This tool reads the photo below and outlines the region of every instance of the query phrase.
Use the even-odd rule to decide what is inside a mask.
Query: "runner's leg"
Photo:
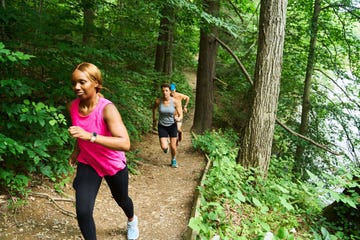
[[[93,217],[93,212],[95,201],[102,179],[95,171],[93,168],[88,165],[78,163],[76,176],[74,180],[73,186],[76,192],[76,208],[77,220],[82,234],[86,240],[96,240],[96,230],[95,223]]]

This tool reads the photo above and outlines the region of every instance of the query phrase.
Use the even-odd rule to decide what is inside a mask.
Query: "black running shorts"
[[[176,138],[177,136],[178,131],[177,127],[177,123],[176,122],[169,126],[164,126],[160,124],[158,124],[158,132],[159,138],[167,137]]]

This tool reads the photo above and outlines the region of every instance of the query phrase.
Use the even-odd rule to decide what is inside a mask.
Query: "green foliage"
[[[136,165],[136,164],[142,160],[142,159],[137,156],[139,152],[139,151],[137,148],[136,150],[130,151],[126,153],[127,161],[127,165],[129,170],[131,174],[137,174],[141,173],[137,170]]]
[[[0,43],[0,62],[4,63],[9,62],[15,63],[16,62],[20,62],[23,64],[27,64],[27,61],[34,57],[34,56],[26,54],[23,53],[18,51],[14,52],[10,50],[5,48],[5,46],[1,41]]]
[[[359,204],[360,195],[354,190],[351,190],[348,195],[342,194],[341,189],[353,189],[360,188],[360,184],[358,180],[354,181],[354,177],[359,180],[360,176],[359,169],[353,169],[352,171],[348,171],[340,170],[336,175],[324,173],[322,175],[323,180],[308,171],[310,177],[310,181],[314,183],[317,189],[317,192],[322,195],[327,199],[337,202],[341,202],[350,207],[356,209]]]
[[[1,127],[0,140],[3,144],[0,147],[0,184],[7,187],[8,191],[13,194],[19,193],[22,195],[26,194],[26,188],[31,178],[31,174],[40,173],[55,181],[57,177],[70,171],[65,155],[67,151],[63,149],[69,142],[69,137],[66,127],[67,122],[65,116],[62,114],[63,108],[59,107],[55,107],[40,101],[35,101],[31,100],[36,90],[28,84],[29,79],[22,78],[20,79],[0,79],[0,90],[2,94],[2,100],[0,104],[0,125]],[[3,48],[2,58],[5,62],[9,61],[13,64],[19,64],[30,57],[25,54],[14,53]]]
[[[59,180],[59,181],[54,184],[54,188],[56,192],[61,193],[63,193],[63,189],[71,180],[70,176],[63,178]]]
[[[263,239],[268,235],[272,235],[274,239],[312,239],[317,236],[325,237],[329,235],[333,239],[337,239],[335,235],[344,235],[343,239],[351,239],[349,234],[344,236],[345,231],[335,231],[331,224],[325,221],[318,221],[322,208],[326,205],[323,201],[324,197],[322,189],[327,189],[324,194],[329,195],[337,196],[351,206],[351,200],[346,196],[339,196],[335,194],[335,190],[323,185],[316,186],[311,182],[292,182],[291,173],[285,168],[290,159],[272,159],[267,180],[263,179],[256,169],[245,169],[235,162],[237,152],[236,141],[237,137],[233,131],[218,131],[208,132],[194,140],[194,146],[208,154],[212,162],[211,168],[207,174],[202,186],[199,187],[201,199],[201,205],[198,210],[199,216],[190,220],[189,225],[198,235],[199,239],[210,239],[218,234],[221,239]],[[327,184],[339,186],[358,186],[358,182],[350,181],[354,173],[342,174],[343,182],[332,176],[328,175]],[[355,193],[352,198],[353,202],[359,198]],[[314,183],[325,182],[322,180],[314,179]],[[332,229],[331,233],[327,235],[325,229]]]

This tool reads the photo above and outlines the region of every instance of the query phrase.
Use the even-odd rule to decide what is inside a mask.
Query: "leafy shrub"
[[[267,179],[263,179],[256,169],[245,169],[234,161],[237,155],[236,136],[233,131],[220,131],[207,132],[194,140],[194,146],[208,154],[212,165],[203,183],[199,188],[202,206],[198,209],[199,215],[191,219],[189,225],[197,234],[198,239],[212,239],[215,235],[223,239],[281,239],[309,239],[353,239],[350,235],[346,235],[343,230],[333,231],[332,225],[321,217],[321,212],[325,204],[319,194],[319,188],[310,182],[292,182],[291,172],[284,168],[286,160],[273,158]],[[327,194],[335,194],[330,190],[326,190]],[[345,201],[346,197],[338,197]]]
[[[3,144],[0,147],[0,184],[5,186],[8,191],[13,194],[18,193],[22,195],[26,194],[26,188],[31,178],[31,174],[39,173],[53,180],[58,176],[69,173],[70,169],[66,157],[70,154],[63,148],[71,143],[66,127],[67,123],[65,116],[62,114],[63,108],[53,106],[44,102],[32,100],[37,91],[28,84],[32,80],[25,78],[18,78],[16,79],[0,79],[0,88],[2,100],[0,104],[0,125],[1,127],[0,140]],[[3,44],[0,43],[0,60],[11,65],[21,65],[22,62],[29,59],[30,55],[15,53],[5,49]]]

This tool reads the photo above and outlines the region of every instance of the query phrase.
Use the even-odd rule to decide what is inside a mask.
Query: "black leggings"
[[[93,211],[97,194],[103,178],[97,174],[93,168],[86,164],[78,163],[76,176],[73,185],[76,192],[76,211],[78,223],[85,240],[96,240],[96,232],[95,223],[93,217]],[[132,200],[128,195],[128,168],[126,167],[113,176],[106,176],[104,177],[111,191],[112,195],[119,206],[121,207],[128,218],[132,218],[134,215],[134,209]]]

